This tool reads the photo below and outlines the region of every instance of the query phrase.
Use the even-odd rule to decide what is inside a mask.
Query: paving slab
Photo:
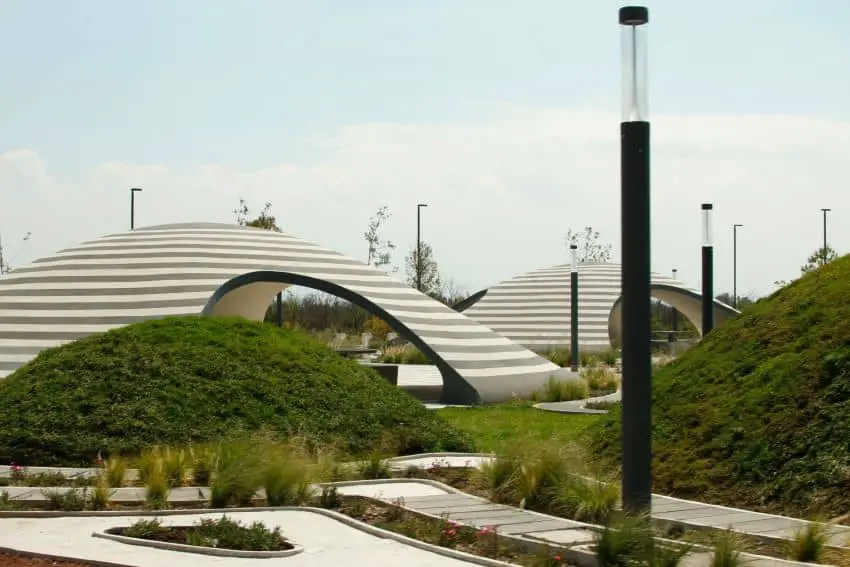
[[[725,528],[736,525],[737,523],[751,521],[754,519],[752,514],[745,512],[733,513],[727,512],[719,514],[715,516],[693,517],[688,520],[688,523],[702,526]]]
[[[494,510],[473,512],[465,512],[450,508],[446,508],[439,512],[432,510],[423,510],[431,513],[435,513],[439,515],[444,514],[448,514],[450,519],[462,522],[470,522],[479,523],[485,520],[491,520],[501,518],[508,518],[517,517],[526,518],[529,516],[521,512],[518,513],[516,508],[507,508]]]
[[[537,518],[532,521],[528,521],[524,523],[502,525],[498,528],[500,532],[511,535],[516,535],[567,529],[572,527],[570,523],[562,520],[554,519],[543,519]]]
[[[666,520],[683,521],[687,522],[698,518],[721,517],[725,515],[730,515],[730,511],[718,511],[717,509],[709,507],[703,507],[703,508],[680,510],[668,512],[658,513],[653,512],[653,517]]]
[[[561,529],[533,532],[528,536],[532,539],[537,539],[559,544],[568,545],[573,545],[581,543],[593,542],[595,539],[595,532],[584,529],[575,528],[573,529]]]
[[[804,523],[799,521],[782,518],[769,518],[737,523],[733,527],[735,531],[740,531],[746,533],[758,534],[763,532],[783,530],[795,530],[800,528]]]
[[[337,487],[340,494],[365,496],[383,500],[391,500],[402,497],[406,500],[413,497],[450,495],[451,493],[426,483],[407,482],[399,483],[369,484],[356,485]]]

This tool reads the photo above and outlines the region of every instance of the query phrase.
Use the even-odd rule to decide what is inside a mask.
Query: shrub
[[[210,482],[212,471],[215,467],[215,451],[211,448],[207,446],[190,447],[188,454],[188,458],[190,462],[192,481],[195,486],[208,486]]]
[[[120,456],[115,455],[108,458],[105,465],[105,475],[108,486],[116,488],[122,487],[124,483],[126,472],[126,460]]]
[[[512,500],[514,493],[514,485],[522,460],[520,455],[514,452],[508,452],[483,462],[477,473],[478,480],[488,491],[490,500],[497,503],[504,503]]]
[[[358,464],[358,472],[361,479],[379,479],[390,478],[391,474],[388,462],[379,454],[373,453],[365,460],[359,463]]]
[[[589,395],[589,390],[586,382],[582,380],[571,379],[567,380],[559,380],[552,376],[550,376],[540,392],[538,392],[535,398],[545,402],[557,402],[586,399]]]
[[[264,465],[263,478],[263,487],[266,493],[267,502],[269,506],[299,505],[305,502],[309,496],[308,462],[289,452],[275,455]]]
[[[98,477],[97,484],[92,488],[88,503],[91,510],[99,511],[108,509],[111,497],[116,492],[110,488],[107,477],[104,473]]]
[[[571,353],[569,349],[553,349],[543,353],[543,356],[551,362],[562,367],[566,367],[571,365]]]
[[[219,519],[202,519],[198,525],[188,532],[198,540],[211,543],[213,547],[236,550],[265,551],[271,551],[289,548],[291,546],[282,535],[279,527],[270,530],[262,522],[254,522],[247,527],[238,522],[224,516]]]
[[[143,539],[151,539],[160,534],[167,533],[169,529],[161,525],[161,521],[158,517],[151,520],[140,520],[122,531],[122,535],[129,537],[133,537]]]
[[[589,390],[594,391],[617,391],[619,384],[617,374],[607,367],[597,365],[588,367],[582,370],[581,375],[588,385]]]
[[[619,503],[620,493],[618,483],[608,483],[578,475],[570,475],[559,484],[554,498],[553,507],[559,514],[581,521],[596,524],[607,524]]]
[[[188,469],[188,464],[185,451],[181,449],[174,449],[167,447],[163,450],[162,461],[163,472],[170,488],[175,488],[183,485],[187,475]]]
[[[146,502],[150,508],[155,510],[167,508],[168,504],[169,487],[167,478],[160,461],[154,461],[156,464],[147,471],[145,479],[145,494]]]
[[[380,357],[378,357],[378,362],[393,364],[431,364],[430,359],[423,353],[415,347],[411,345],[406,345],[402,346],[390,346],[384,349]]]
[[[214,471],[210,487],[211,491],[211,503],[214,508],[224,508],[232,504],[239,506],[249,506],[252,502],[258,487],[262,485],[262,464],[260,452],[254,443],[246,439],[236,439],[219,444],[216,450],[216,467]]]
[[[353,453],[372,451],[387,434],[396,438],[401,453],[472,450],[470,440],[416,400],[377,375],[374,371],[342,356],[303,333],[236,318],[172,317],[130,325],[40,352],[36,358],[0,382],[0,454],[23,464],[86,466],[101,451],[107,454],[135,455],[155,443],[175,447],[214,442],[229,435],[267,430],[280,438],[304,433]]]
[[[722,531],[715,539],[711,562],[711,567],[741,567],[745,562],[743,557],[739,550],[739,544],[738,537],[732,531]]]
[[[611,524],[606,526],[595,535],[596,554],[599,567],[630,567],[637,563],[649,563],[652,555],[653,539],[650,519],[643,516],[631,517],[623,515],[618,515]]]
[[[790,543],[791,547],[790,558],[796,561],[808,563],[820,563],[829,538],[829,535],[823,524],[815,522],[810,522],[806,526],[795,533],[794,538]]]
[[[88,498],[86,489],[71,489],[66,491],[53,489],[55,490],[45,490],[41,492],[47,499],[47,509],[51,510],[74,511],[80,511],[85,510],[87,506]]]

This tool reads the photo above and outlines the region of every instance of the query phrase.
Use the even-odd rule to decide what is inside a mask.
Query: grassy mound
[[[405,393],[356,362],[342,358],[327,347],[300,333],[240,319],[185,317],[144,322],[96,335],[45,352],[0,383],[0,462],[11,460],[28,465],[90,464],[99,452],[130,454],[157,443],[173,445],[206,441],[263,430],[284,435],[297,434],[340,445],[341,449],[357,453],[390,444],[400,452],[470,449],[467,438]]]
[[[739,506],[760,507],[792,513],[842,514],[850,511],[850,360],[850,257],[844,257],[798,280],[757,303],[715,331],[673,363],[656,371],[654,378],[654,489],[660,492]],[[618,408],[590,428],[592,448],[611,464],[619,458],[620,412]]]

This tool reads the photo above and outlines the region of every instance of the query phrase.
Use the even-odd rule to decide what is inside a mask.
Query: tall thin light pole
[[[827,213],[832,210],[829,208],[822,208],[821,210],[823,213],[823,237],[822,260],[822,265],[826,265],[827,261]]]
[[[672,331],[675,333],[677,330],[677,311],[675,307],[671,306],[672,322]],[[676,280],[677,276],[677,270],[675,267],[672,271],[673,280]]]
[[[623,340],[622,349],[622,495],[623,509],[630,514],[642,514],[651,511],[651,407],[652,401],[651,370],[650,215],[650,124],[648,120],[648,101],[645,36],[648,22],[648,9],[641,6],[626,6],[619,9],[623,66],[623,114],[620,126],[621,140],[621,181],[622,309]]]
[[[714,326],[714,318],[713,299],[714,295],[713,286],[713,253],[712,230],[712,221],[713,205],[709,203],[705,203],[701,205],[702,213],[702,229],[703,234],[702,253],[702,335],[704,337],[710,333]]]
[[[130,191],[131,197],[130,202],[131,200],[130,207],[130,226],[131,230],[134,230],[135,218],[135,194],[143,190],[140,188],[131,188]]]
[[[416,287],[418,291],[422,292],[422,267],[423,269],[421,258],[421,208],[429,206],[420,202],[417,206],[417,233],[416,256]]]
[[[737,291],[737,229],[744,226],[741,224],[733,224],[733,307],[737,309],[737,298],[738,300]]]
[[[571,345],[570,353],[571,369],[574,373],[578,371],[579,359],[579,335],[578,292],[578,275],[577,244],[570,244],[571,258],[571,304],[570,311],[571,325],[570,329]]]

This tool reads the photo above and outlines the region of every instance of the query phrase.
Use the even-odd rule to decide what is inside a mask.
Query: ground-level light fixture
[[[621,32],[622,72],[621,171],[622,317],[623,324],[622,345],[622,498],[624,511],[635,514],[649,512],[651,503],[651,357],[650,228],[650,128],[648,112],[648,99],[646,33],[648,21],[648,8],[641,6],[626,6],[619,9],[619,21]]]

